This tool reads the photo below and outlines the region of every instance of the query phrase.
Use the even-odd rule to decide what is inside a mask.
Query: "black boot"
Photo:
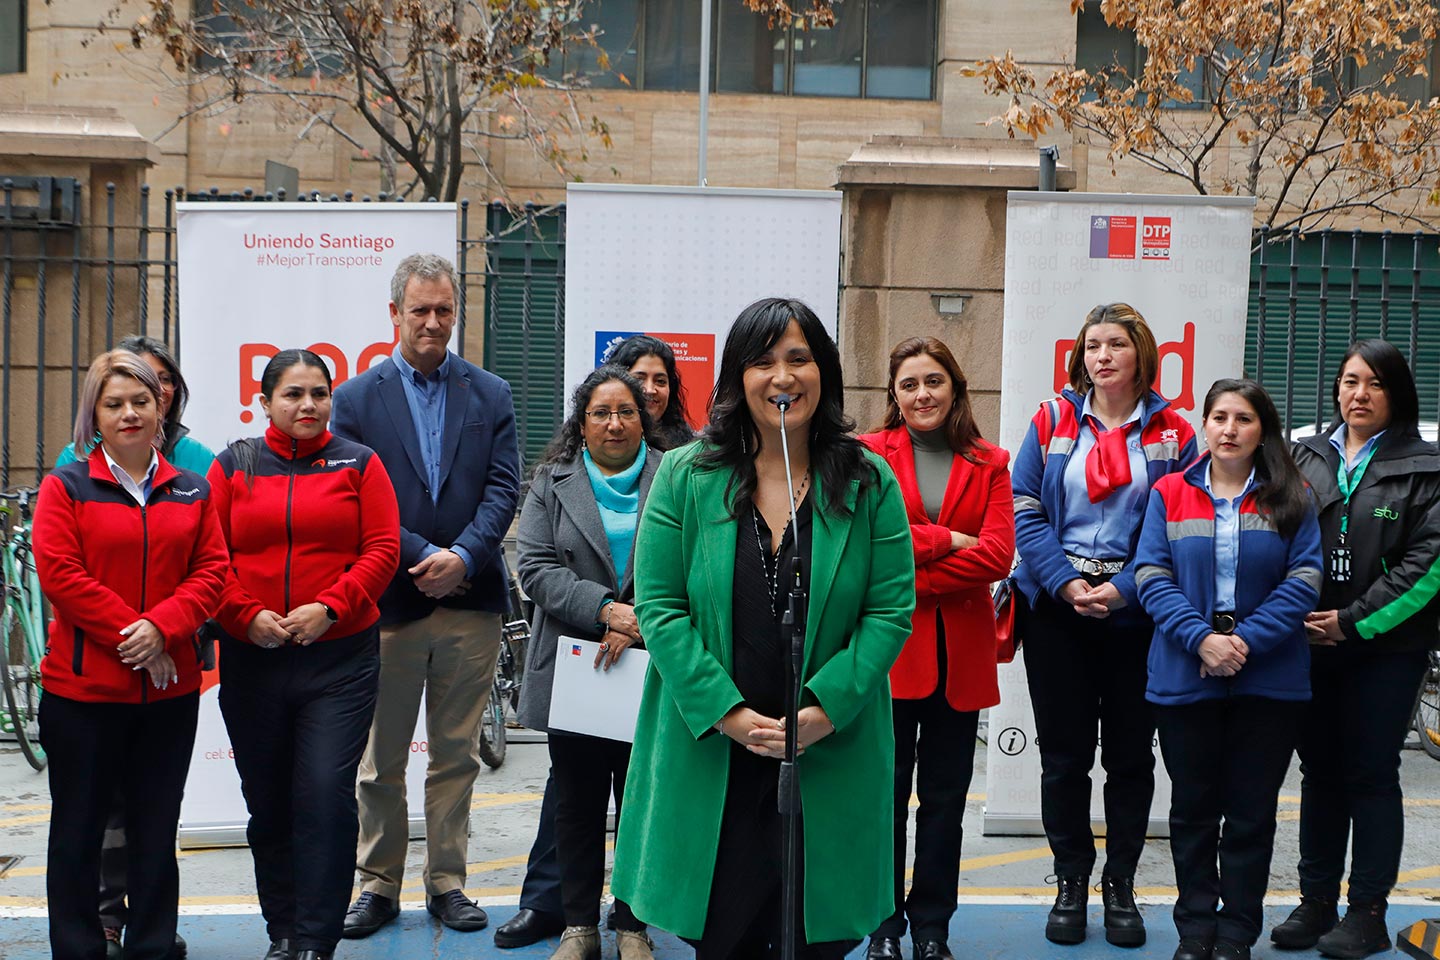
[[[1251,951],[1248,945],[1237,941],[1225,938],[1218,938],[1214,945],[1212,953],[1213,960],[1251,960]]]
[[[1322,956],[1347,960],[1359,960],[1370,955],[1391,950],[1391,942],[1386,925],[1386,902],[1382,900],[1368,903],[1351,902],[1343,918],[1334,929],[1320,937],[1316,945]]]
[[[1113,945],[1131,947],[1143,945],[1147,939],[1143,919],[1134,900],[1133,878],[1103,876],[1102,881],[1102,896],[1104,908],[1104,924],[1107,941]]]
[[[1171,960],[1211,960],[1214,947],[1214,940],[1191,937],[1182,937],[1176,950]]]
[[[1086,913],[1088,898],[1088,876],[1057,878],[1057,895],[1053,906],[1048,916],[1045,934],[1049,941],[1059,944],[1076,944],[1084,942],[1087,922]]]
[[[1334,899],[1320,897],[1302,896],[1301,902],[1290,914],[1286,920],[1272,929],[1270,937],[1276,947],[1289,950],[1309,949],[1315,946],[1320,937],[1330,931],[1338,921],[1337,903]]]
[[[293,960],[295,952],[290,938],[281,938],[271,942],[269,949],[261,960]]]

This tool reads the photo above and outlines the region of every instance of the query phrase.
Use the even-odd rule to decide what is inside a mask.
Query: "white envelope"
[[[649,652],[637,647],[628,648],[608,671],[593,666],[599,650],[599,642],[562,636],[558,638],[552,692],[549,726],[555,729],[633,743],[635,728],[645,675],[649,664]]]

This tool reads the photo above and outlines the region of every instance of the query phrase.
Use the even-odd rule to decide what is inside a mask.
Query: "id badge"
[[[1329,575],[1332,582],[1342,583],[1347,582],[1351,579],[1352,571],[1352,551],[1347,547],[1334,547],[1330,553],[1330,566]]]

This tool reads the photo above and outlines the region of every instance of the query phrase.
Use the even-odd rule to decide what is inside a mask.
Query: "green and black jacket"
[[[1317,610],[1339,609],[1339,624],[1348,641],[1380,651],[1409,651],[1426,649],[1436,642],[1440,589],[1440,456],[1435,445],[1423,440],[1413,428],[1409,433],[1386,432],[1350,501],[1347,545],[1352,552],[1352,577],[1337,584],[1329,574],[1331,551],[1338,545],[1345,504],[1336,479],[1341,456],[1329,439],[1339,421],[1319,435],[1298,441],[1292,451],[1299,468],[1317,496],[1326,573]]]

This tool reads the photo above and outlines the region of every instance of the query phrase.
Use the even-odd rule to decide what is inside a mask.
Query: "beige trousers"
[[[380,679],[373,723],[358,774],[359,831],[357,866],[362,890],[398,900],[403,878],[408,840],[408,825],[405,776],[422,693],[425,697],[428,758],[425,786],[426,855],[423,882],[428,897],[464,888],[473,785],[480,766],[478,743],[481,715],[490,695],[499,649],[501,618],[498,614],[440,607],[424,619],[382,627],[380,635]]]

